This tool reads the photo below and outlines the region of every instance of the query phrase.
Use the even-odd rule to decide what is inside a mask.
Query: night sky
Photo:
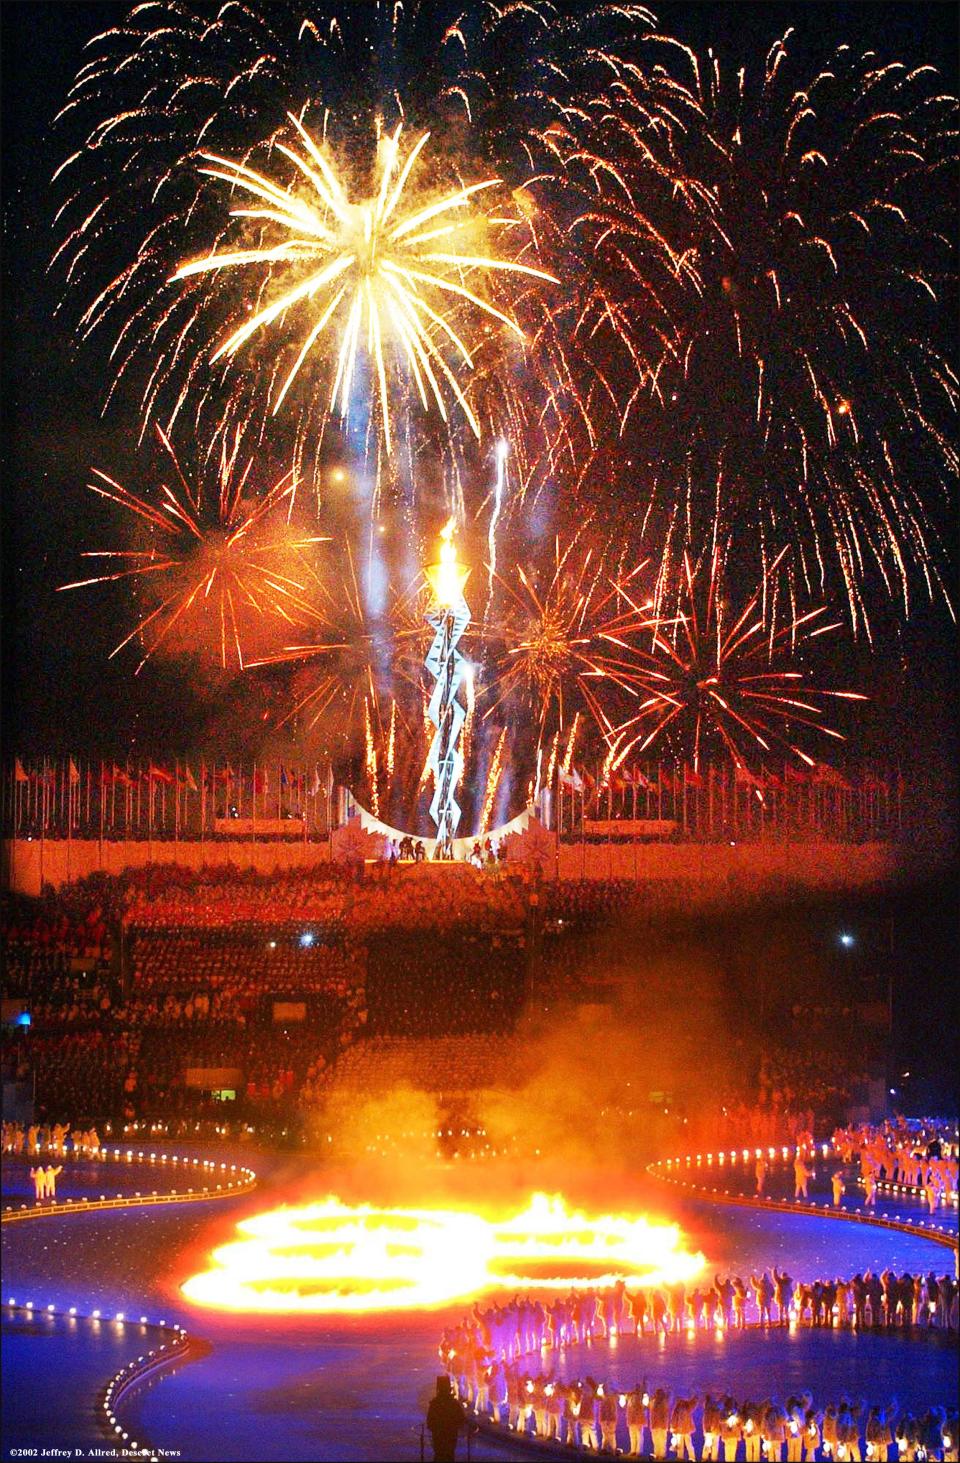
[[[84,42],[122,16],[125,5],[47,3],[3,4],[3,215],[5,352],[3,362],[3,679],[6,749],[24,754],[175,755],[219,737],[234,745],[257,736],[256,719],[228,689],[211,685],[205,692],[174,663],[152,663],[134,680],[129,656],[106,660],[126,619],[123,590],[57,595],[54,586],[78,575],[78,549],[90,545],[91,499],[83,489],[90,465],[107,466],[119,476],[133,466],[137,416],[130,399],[99,417],[106,377],[98,351],[77,349],[68,319],[55,316],[60,285],[45,273],[53,244],[53,196],[46,181],[62,158],[61,144],[50,139],[49,125],[75,74]],[[920,606],[903,632],[892,621],[872,653],[845,640],[835,654],[845,682],[869,691],[873,700],[860,717],[859,748],[865,758],[901,761],[922,773],[937,802],[949,787],[955,756],[956,667],[953,628],[942,605]],[[817,60],[844,40],[914,64],[931,61],[941,69],[950,90],[956,89],[958,11],[954,4],[805,4],[673,4],[654,7],[665,29],[699,47],[712,43],[727,68],[762,53],[788,25],[795,25],[803,51]]]

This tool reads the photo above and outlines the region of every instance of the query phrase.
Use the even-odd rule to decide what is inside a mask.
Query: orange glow
[[[197,1305],[235,1312],[325,1314],[434,1308],[493,1290],[551,1291],[611,1285],[620,1276],[633,1284],[658,1285],[686,1282],[701,1273],[704,1255],[687,1251],[677,1226],[637,1216],[587,1214],[570,1208],[562,1197],[537,1193],[522,1212],[495,1218],[458,1210],[386,1208],[346,1205],[334,1196],[303,1207],[277,1209],[240,1222],[238,1240],[212,1251],[207,1269],[184,1282],[182,1293]]]

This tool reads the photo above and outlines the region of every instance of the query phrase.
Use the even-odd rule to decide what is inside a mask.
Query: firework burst
[[[236,4],[211,14],[180,0],[152,0],[94,38],[57,123],[69,151],[54,178],[61,197],[56,256],[71,298],[84,299],[79,334],[109,339],[114,391],[128,377],[142,387],[143,416],[170,427],[188,407],[207,443],[237,426],[258,444],[284,390],[292,460],[306,474],[333,401],[341,409],[360,384],[379,421],[358,436],[377,451],[402,437],[409,464],[432,442],[406,437],[411,412],[430,400],[434,425],[448,408],[469,430],[437,433],[455,484],[465,483],[476,430],[511,437],[522,490],[591,438],[592,384],[582,388],[579,367],[592,339],[587,323],[571,350],[565,321],[578,315],[573,301],[559,315],[545,296],[566,221],[554,220],[538,179],[549,179],[552,156],[541,141],[548,128],[609,84],[616,47],[653,24],[642,6],[601,4],[570,17],[544,2],[463,9],[444,0],[356,5]],[[428,155],[418,145],[401,156],[399,127],[442,137],[446,185],[417,204],[459,201],[402,234],[399,211]],[[505,179],[496,210],[476,239],[461,229],[480,180]],[[350,176],[358,175],[373,136],[380,138],[374,181],[362,183],[354,203],[326,144],[335,130]],[[203,167],[250,204],[225,221]],[[302,285],[305,292],[240,341],[236,334]],[[311,295],[307,277],[338,269],[345,254],[354,258]],[[280,157],[294,170],[295,193],[277,178]],[[174,289],[169,278],[185,258],[194,269]],[[380,268],[388,259],[441,283]],[[244,255],[244,265],[210,264],[217,255]],[[450,237],[412,238],[454,225]],[[357,379],[361,354],[370,380]],[[486,247],[494,230],[503,248]],[[325,351],[324,370],[309,369]],[[402,400],[404,433],[395,418]]]
[[[724,580],[724,557],[715,549],[702,573],[685,555],[677,618],[654,628],[645,678],[648,692],[633,715],[622,723],[611,738],[608,771],[656,746],[669,745],[682,751],[698,772],[704,752],[717,749],[743,768],[749,759],[786,752],[812,768],[816,761],[795,742],[797,735],[810,730],[841,742],[845,737],[823,719],[829,700],[863,701],[863,694],[817,688],[797,664],[801,646],[841,627],[839,621],[827,622],[825,606],[792,617],[778,629],[769,628],[774,612],[764,613],[764,598],[771,598],[769,584],[760,583],[742,606],[731,605]],[[772,562],[767,579],[775,578],[786,551]]]
[[[291,703],[277,724],[280,728],[298,720],[308,732],[323,722],[332,739],[350,752],[362,747],[366,766],[371,769],[382,747],[388,771],[396,755],[399,739],[418,723],[422,656],[419,651],[431,635],[416,611],[424,596],[418,583],[403,593],[395,593],[382,617],[371,614],[366,605],[352,550],[346,545],[346,571],[334,579],[318,574],[314,584],[315,634],[309,642],[291,643],[251,663],[251,667],[289,665],[303,668],[294,677]]]
[[[148,607],[111,653],[111,658],[135,639],[145,648],[136,672],[162,647],[188,647],[202,652],[213,640],[222,669],[243,669],[251,657],[247,642],[261,643],[265,629],[275,634],[278,627],[307,626],[320,617],[312,596],[316,577],[307,552],[328,539],[313,534],[303,535],[291,527],[290,514],[297,481],[289,471],[262,496],[250,502],[252,460],[239,464],[235,439],[232,452],[221,451],[215,494],[204,496],[202,486],[190,484],[165,433],[157,432],[174,477],[160,482],[153,498],[139,497],[98,469],[88,490],[122,508],[151,542],[150,548],[88,550],[81,557],[110,564],[103,572],[58,587],[69,590],[124,580],[134,582]]]
[[[495,576],[507,600],[499,622],[500,650],[487,716],[504,704],[521,703],[538,725],[536,744],[538,749],[574,715],[588,714],[606,739],[616,723],[609,710],[610,699],[637,697],[645,685],[643,656],[639,648],[639,634],[655,624],[650,602],[642,600],[635,583],[649,561],[645,559],[618,577],[608,574],[602,551],[582,547],[576,537],[563,547],[557,538],[548,577],[518,565],[515,582]]]
[[[333,734],[344,744],[372,744],[371,713],[378,728],[380,724],[380,692],[390,653],[387,628],[372,621],[365,611],[352,553],[347,546],[347,572],[332,590],[322,578],[317,583],[318,622],[317,637],[309,642],[292,643],[252,663],[252,667],[292,664],[308,667],[304,674],[295,678],[292,703],[278,722],[278,728],[299,720],[307,731],[314,729],[327,714]]]
[[[621,73],[615,108],[595,109],[564,150],[597,180],[598,196],[577,220],[604,267],[625,320],[642,318],[641,300],[663,324],[663,352],[655,369],[635,346],[636,368],[620,372],[621,435],[631,418],[647,448],[652,507],[659,527],[685,523],[691,514],[715,518],[721,541],[746,516],[755,522],[763,568],[787,539],[797,547],[789,564],[804,591],[821,594],[828,580],[845,591],[852,627],[869,629],[867,595],[874,584],[909,612],[916,582],[931,594],[943,590],[942,524],[958,466],[951,434],[959,384],[942,329],[953,273],[948,173],[955,168],[958,102],[941,91],[933,67],[908,68],[842,47],[811,79],[799,74],[787,33],[761,63],[731,76],[666,36],[650,41],[648,63]],[[677,568],[687,535],[680,531],[672,569]],[[620,357],[629,368],[629,334]]]
[[[346,418],[358,373],[358,357],[363,341],[375,369],[380,419],[386,451],[391,452],[391,414],[387,382],[399,365],[415,385],[424,410],[431,404],[447,422],[449,396],[457,402],[476,438],[481,429],[457,374],[471,371],[484,339],[475,328],[469,336],[463,310],[504,327],[524,341],[520,326],[482,294],[482,277],[496,271],[557,283],[549,273],[485,250],[481,238],[495,226],[472,207],[479,194],[497,186],[499,179],[487,179],[413,203],[416,169],[430,134],[425,132],[404,155],[400,128],[378,140],[375,195],[356,202],[320,147],[296,116],[289,114],[301,142],[300,151],[278,142],[277,147],[312,190],[309,200],[245,164],[204,152],[204,173],[250,195],[255,206],[231,210],[234,219],[265,221],[279,234],[254,247],[215,250],[180,266],[173,279],[192,280],[215,274],[242,321],[217,347],[210,360],[231,359],[259,332],[282,330],[285,337],[300,327],[295,358],[272,397],[274,415],[312,356],[332,359],[329,409]],[[237,270],[247,278],[251,266],[259,266],[271,283],[251,286],[256,308],[233,285]]]

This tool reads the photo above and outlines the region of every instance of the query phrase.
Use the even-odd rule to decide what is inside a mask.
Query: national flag
[[[809,783],[811,779],[811,773],[793,767],[789,765],[785,767],[784,779],[787,784],[805,785]]]
[[[180,777],[180,785],[189,791],[198,792],[198,787],[190,768],[185,762]]]
[[[761,778],[764,786],[778,792],[784,790],[784,784],[782,779],[766,769],[761,769]]]
[[[314,798],[318,795],[321,789],[321,782],[318,765],[315,765],[311,786],[309,791],[309,795]]]
[[[285,767],[283,763],[280,763],[279,775],[280,785],[281,788],[289,788],[289,778]]]
[[[235,775],[231,766],[228,762],[220,771],[216,773],[216,779],[227,785],[232,784],[235,779]]]
[[[865,791],[877,791],[885,793],[889,793],[889,784],[887,780],[872,772],[866,772],[863,778],[863,787]]]
[[[114,763],[112,771],[112,781],[131,788],[134,784],[134,780],[125,770],[118,767]]]
[[[736,763],[735,766],[735,779],[736,783],[753,787],[760,788],[761,784],[760,779],[749,770],[745,764]]]
[[[78,785],[81,780],[81,775],[72,758],[69,759],[69,781],[71,785]]]
[[[686,786],[698,789],[705,787],[705,780],[702,775],[689,769],[685,765],[684,770],[684,779]]]
[[[335,785],[332,764],[331,762],[328,767],[325,785],[325,794],[329,800],[332,796]]]
[[[253,784],[254,793],[258,795],[269,793],[269,784],[268,773],[266,767],[255,767],[254,773]]]
[[[174,776],[167,769],[159,767],[151,762],[149,766],[148,777],[150,781],[159,781],[168,784],[174,783]]]
[[[568,787],[577,792],[582,791],[583,787],[583,781],[579,773],[575,770],[565,771],[561,768],[558,773],[559,781],[562,786]]]
[[[661,769],[659,776],[659,785],[662,790],[669,793],[674,793],[677,789],[677,784],[676,780],[666,769]]]
[[[16,783],[29,783],[30,779],[24,768],[20,758],[15,758],[15,779]]]
[[[837,770],[821,763],[816,769],[813,775],[813,780],[817,785],[849,789],[851,785]]]

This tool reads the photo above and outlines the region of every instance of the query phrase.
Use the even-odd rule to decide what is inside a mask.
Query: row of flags
[[[610,792],[642,791],[657,794],[664,792],[674,797],[686,789],[705,789],[728,780],[726,772],[711,767],[705,774],[685,765],[674,771],[662,767],[645,772],[638,767],[620,769],[609,773],[599,772],[595,776],[585,769],[558,770],[559,785],[585,797]],[[743,764],[734,764],[732,781],[737,785],[783,793],[788,786],[812,786],[890,794],[890,780],[867,770],[856,783],[831,767],[820,764],[807,771],[786,765],[781,774],[764,768],[756,774]]]
[[[255,795],[268,794],[272,788],[268,766],[254,765],[251,777],[227,764],[210,768],[200,762],[196,778],[188,763],[177,764],[175,770],[152,763],[132,769],[114,764],[101,763],[99,779],[88,770],[87,777],[93,776],[104,787],[118,786],[131,788],[143,784],[176,786],[187,791],[198,792],[205,787],[230,787],[244,783],[251,785]],[[331,765],[322,779],[318,765],[312,772],[290,769],[280,762],[276,774],[278,788],[316,797],[322,792],[329,798],[335,785]],[[55,786],[66,780],[71,786],[80,786],[82,775],[73,758],[69,758],[65,770],[55,763],[45,764],[43,770],[26,769],[18,756],[14,764],[14,779],[17,784]]]
[[[101,761],[99,776],[88,768],[86,776],[106,787],[134,787],[145,784],[176,786],[190,793],[213,788],[250,787],[255,795],[268,795],[274,785],[282,791],[314,797],[334,794],[333,767],[328,764],[324,777],[317,765],[312,771],[289,768],[281,761],[276,765],[273,783],[269,764],[253,764],[252,771],[235,770],[231,763],[207,765],[201,760],[195,776],[188,762],[177,762],[174,769],[152,762],[134,768]],[[686,789],[703,789],[729,780],[727,770],[711,767],[704,773],[685,765],[673,770],[659,765],[655,769],[623,768],[594,775],[585,768],[558,769],[559,785],[585,797],[596,793],[640,791],[676,795]],[[734,764],[732,781],[738,785],[780,792],[791,786],[814,786],[890,794],[891,780],[868,769],[855,782],[835,769],[821,763],[806,771],[786,764],[781,773],[764,768],[755,773],[743,764]],[[18,785],[37,784],[79,786],[84,777],[72,756],[63,764],[45,763],[43,770],[26,769],[18,756],[14,764],[14,779]]]

